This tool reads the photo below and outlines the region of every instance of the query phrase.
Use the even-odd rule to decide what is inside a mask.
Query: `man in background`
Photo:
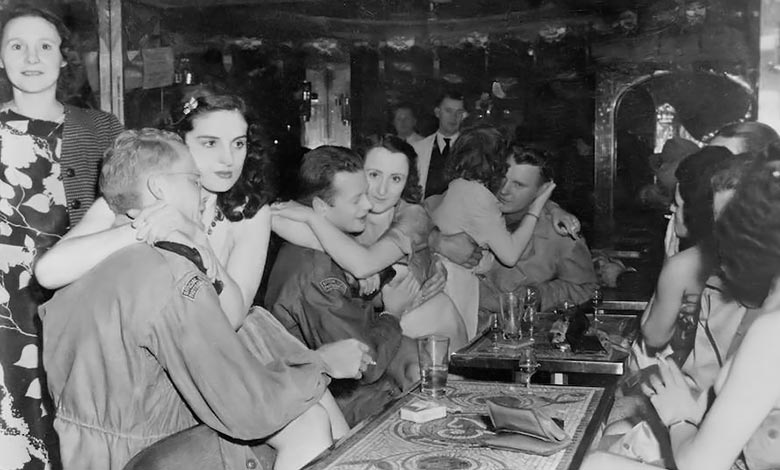
[[[445,178],[444,172],[445,162],[449,155],[451,147],[459,136],[461,124],[466,115],[463,96],[460,92],[451,90],[444,93],[440,96],[434,109],[434,113],[439,123],[437,131],[412,145],[418,156],[418,172],[425,197],[442,193],[447,189],[448,183]]]
[[[403,139],[409,144],[413,144],[424,139],[421,135],[416,132],[417,119],[412,105],[408,103],[400,103],[394,110],[392,123],[397,136]]]

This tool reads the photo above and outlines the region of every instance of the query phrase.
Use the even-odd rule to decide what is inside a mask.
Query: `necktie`
[[[450,144],[451,138],[443,138],[444,142],[444,148],[439,150],[438,141],[434,141],[434,146],[431,157],[426,183],[425,196],[429,196],[443,193],[447,188],[447,183],[444,178],[444,166],[450,150]]]
[[[444,160],[447,158],[450,150],[450,143],[451,139],[449,138],[443,138],[443,139],[445,143],[444,147],[441,152],[441,154]]]

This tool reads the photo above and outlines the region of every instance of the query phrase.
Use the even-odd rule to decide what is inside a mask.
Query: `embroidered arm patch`
[[[329,277],[319,282],[320,287],[324,293],[328,293],[334,290],[341,292],[342,295],[346,295],[348,288],[347,284],[343,281],[337,278],[333,277]]]
[[[208,281],[204,279],[198,275],[193,275],[185,284],[182,290],[181,295],[190,300],[195,300],[196,295],[202,286],[207,285]]]

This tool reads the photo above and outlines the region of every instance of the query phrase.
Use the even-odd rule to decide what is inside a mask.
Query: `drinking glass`
[[[516,292],[502,292],[500,295],[500,309],[502,329],[504,338],[510,342],[519,342],[522,334],[521,327],[521,323],[524,312],[524,292],[522,297]]]
[[[517,381],[525,385],[527,391],[530,387],[531,377],[534,375],[539,366],[536,358],[535,349],[532,347],[527,347],[520,350],[517,377]]]
[[[525,303],[523,315],[521,322],[521,331],[522,337],[527,339],[532,342],[534,341],[534,325],[536,320],[538,309],[538,290],[534,287],[530,286],[526,288],[525,297]]]
[[[436,397],[440,397],[444,395],[446,386],[448,371],[449,351],[449,338],[444,336],[434,335],[427,335],[417,339],[418,358],[421,376],[421,393]]]

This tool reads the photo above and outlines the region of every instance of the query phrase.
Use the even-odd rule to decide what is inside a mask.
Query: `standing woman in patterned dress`
[[[52,426],[53,418],[40,365],[40,340],[36,308],[48,295],[32,277],[34,260],[58,240],[70,227],[78,222],[94,200],[100,160],[104,151],[122,128],[116,117],[106,113],[67,106],[57,100],[56,91],[61,70],[67,66],[65,56],[68,46],[69,32],[60,19],[48,11],[25,5],[4,11],[0,49],[0,66],[5,72],[12,88],[13,99],[0,107],[0,469],[33,470],[59,467],[57,439]]]

